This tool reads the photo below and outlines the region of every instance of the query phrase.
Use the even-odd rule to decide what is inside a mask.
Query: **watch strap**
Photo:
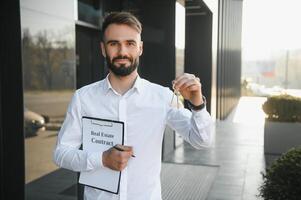
[[[199,105],[196,105],[192,104],[189,100],[188,103],[188,107],[193,110],[198,111],[203,109],[204,107],[205,109],[206,103],[206,98],[203,96],[202,95],[203,103]]]

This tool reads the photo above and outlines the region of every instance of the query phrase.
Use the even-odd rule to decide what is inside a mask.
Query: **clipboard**
[[[82,147],[84,151],[91,152],[103,152],[117,144],[124,144],[124,122],[120,121],[83,116],[82,119],[82,134],[83,142]],[[81,184],[101,190],[115,194],[119,193],[121,173],[108,168],[102,167],[94,171],[82,172],[80,173],[79,182]]]

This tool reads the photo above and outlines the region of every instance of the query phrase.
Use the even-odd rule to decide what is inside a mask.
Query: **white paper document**
[[[123,122],[104,119],[93,118],[89,117],[83,117],[82,120],[83,128],[82,132],[83,136],[83,150],[90,152],[103,152],[117,144],[124,144],[124,124]],[[92,187],[113,193],[118,194],[120,182],[121,172],[112,170],[105,167],[103,167],[95,171],[85,172],[80,173],[79,183]]]

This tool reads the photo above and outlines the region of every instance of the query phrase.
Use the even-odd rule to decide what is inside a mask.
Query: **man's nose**
[[[125,45],[120,45],[119,50],[119,54],[122,55],[126,55],[127,53],[127,49]]]

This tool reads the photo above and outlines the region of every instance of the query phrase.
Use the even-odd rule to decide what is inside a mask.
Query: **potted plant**
[[[263,105],[263,109],[267,116],[265,121],[264,130],[264,152],[267,154],[274,154],[279,155],[285,152],[289,149],[296,146],[301,145],[301,98],[292,96],[285,94],[273,96],[267,98],[267,101]]]
[[[262,172],[263,178],[263,183],[259,189],[259,197],[261,197],[265,200],[301,200],[301,146],[297,147],[298,148],[293,148],[279,158],[275,161],[273,163],[270,168],[267,169],[265,174]]]

